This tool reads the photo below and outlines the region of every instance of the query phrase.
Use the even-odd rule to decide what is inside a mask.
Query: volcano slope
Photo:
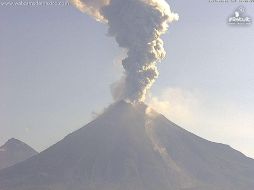
[[[82,128],[65,137],[65,138],[41,153],[21,163],[9,168],[0,171],[0,189],[3,190],[254,190],[254,161],[226,145],[208,141],[197,136],[179,127],[160,114],[150,109],[144,104],[134,105],[121,101],[112,105],[93,121]]]

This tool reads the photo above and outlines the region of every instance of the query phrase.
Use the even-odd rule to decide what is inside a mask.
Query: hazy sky
[[[0,6],[0,144],[4,143],[9,138],[14,137],[24,141],[40,151],[58,141],[70,132],[81,127],[91,120],[96,114],[113,102],[109,87],[112,83],[120,78],[122,71],[120,61],[125,52],[119,48],[113,38],[107,37],[107,26],[97,22],[70,6],[24,6],[20,7],[8,6]],[[170,1],[170,2],[172,10],[179,13],[181,19],[176,23],[172,24],[167,34],[163,36],[167,53],[166,59],[159,65],[160,75],[152,89],[151,96],[147,101],[170,119],[190,131],[210,140],[228,144],[254,158],[254,50],[254,24],[247,26],[229,26],[226,21],[229,16],[233,15],[236,8],[240,5],[245,6],[248,15],[254,18],[254,3],[210,3],[205,0],[197,0],[190,2],[184,0]]]

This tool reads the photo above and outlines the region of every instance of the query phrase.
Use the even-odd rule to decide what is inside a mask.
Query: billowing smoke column
[[[163,47],[163,42],[160,37],[160,36],[166,32],[168,28],[168,24],[174,20],[178,20],[178,15],[171,12],[169,5],[167,4],[165,0],[72,0],[73,4],[80,10],[89,14],[97,20],[108,24],[109,28],[109,35],[114,36],[119,46],[127,50],[127,57],[122,62],[125,72],[123,78],[117,83],[112,86],[112,92],[113,96],[116,100],[123,99],[133,102],[137,102],[144,101],[147,92],[155,81],[158,75],[157,63],[161,61],[165,56],[165,51]]]

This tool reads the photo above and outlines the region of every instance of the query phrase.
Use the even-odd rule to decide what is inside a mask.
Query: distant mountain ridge
[[[247,157],[227,145],[211,142],[197,136],[181,128],[170,121],[162,115],[150,109],[144,104],[134,105],[121,101],[110,106],[106,111],[84,127],[74,132],[46,150],[26,161],[9,168],[0,171],[0,189],[3,190],[254,190],[254,160]]]
[[[14,138],[10,139],[4,144],[4,145],[0,147],[0,169],[6,168],[16,164],[25,160],[37,154],[38,152],[36,151],[28,145],[21,141]]]

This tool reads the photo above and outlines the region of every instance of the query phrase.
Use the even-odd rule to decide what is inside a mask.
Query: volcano
[[[10,138],[3,146],[0,147],[0,169],[6,168],[23,161],[37,154],[39,152],[37,152],[32,148],[30,146],[19,140],[14,138]]]
[[[105,112],[84,127],[70,134],[60,141],[46,150],[35,156],[19,164],[0,171],[0,189],[3,190],[254,190],[254,160],[233,149],[227,145],[211,142],[197,136],[181,128],[167,119],[162,115],[142,104],[133,105],[124,101],[120,101],[108,107]]]

